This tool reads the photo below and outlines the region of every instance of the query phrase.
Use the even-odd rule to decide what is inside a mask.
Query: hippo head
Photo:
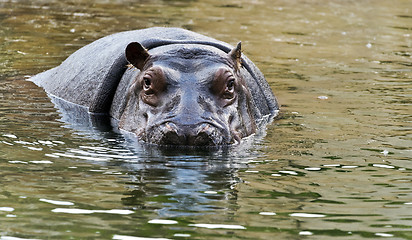
[[[134,42],[128,45],[126,49],[126,58],[136,69],[139,73],[130,86],[127,97],[127,104],[119,122],[119,128],[134,133],[142,140],[149,143],[164,145],[211,146],[236,144],[241,139],[254,133],[256,129],[252,99],[244,78],[241,73],[241,47],[240,43],[231,51],[227,53],[210,46],[195,44],[176,44],[157,47],[148,52],[141,44]]]

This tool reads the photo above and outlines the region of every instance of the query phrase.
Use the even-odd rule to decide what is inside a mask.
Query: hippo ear
[[[239,42],[236,47],[231,50],[228,54],[229,58],[235,63],[235,67],[240,68],[242,64],[241,55],[241,42]]]
[[[129,43],[125,50],[126,58],[132,65],[141,70],[143,69],[145,62],[150,56],[148,52],[140,43],[136,42],[131,42],[133,43]]]

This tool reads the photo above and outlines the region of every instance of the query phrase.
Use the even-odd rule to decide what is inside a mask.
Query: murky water
[[[0,239],[129,239],[133,237],[180,239],[359,239],[367,238],[412,239],[412,4],[409,0],[345,1],[214,1],[40,1],[0,1]],[[55,66],[80,47],[99,38],[119,31],[144,28],[152,26],[174,26],[186,28],[234,44],[242,40],[244,51],[263,71],[282,105],[281,117],[268,126],[268,131],[236,148],[217,151],[175,151],[139,146],[130,137],[122,135],[104,125],[92,128],[80,123],[65,123],[44,91],[24,79]]]

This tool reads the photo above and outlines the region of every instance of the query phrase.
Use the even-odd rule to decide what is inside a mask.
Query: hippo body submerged
[[[59,66],[34,76],[32,81],[45,89],[47,93],[64,100],[87,108],[90,114],[107,114],[118,121],[118,127],[123,130],[134,133],[145,142],[163,145],[228,145],[238,142],[243,138],[252,134],[256,131],[257,122],[265,116],[276,116],[278,109],[278,103],[262,73],[247,57],[241,54],[240,44],[234,48],[228,44],[187,30],[176,28],[149,28],[149,29],[121,32],[102,38],[83,47],[71,55]]]

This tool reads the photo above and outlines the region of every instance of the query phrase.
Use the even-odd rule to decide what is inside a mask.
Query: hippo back
[[[65,100],[88,108],[90,113],[109,113],[116,90],[122,77],[125,73],[128,63],[125,56],[125,48],[131,42],[139,42],[148,50],[161,46],[173,44],[198,44],[216,47],[222,51],[228,53],[233,47],[227,43],[186,30],[178,28],[150,28],[148,29],[121,32],[102,38],[83,47],[67,58],[61,65],[33,77],[32,81],[45,89],[48,93]],[[275,114],[278,109],[278,103],[262,73],[246,56],[242,55],[242,66],[247,74],[246,78],[247,84],[252,94],[256,108],[255,115],[259,118],[264,115]]]

